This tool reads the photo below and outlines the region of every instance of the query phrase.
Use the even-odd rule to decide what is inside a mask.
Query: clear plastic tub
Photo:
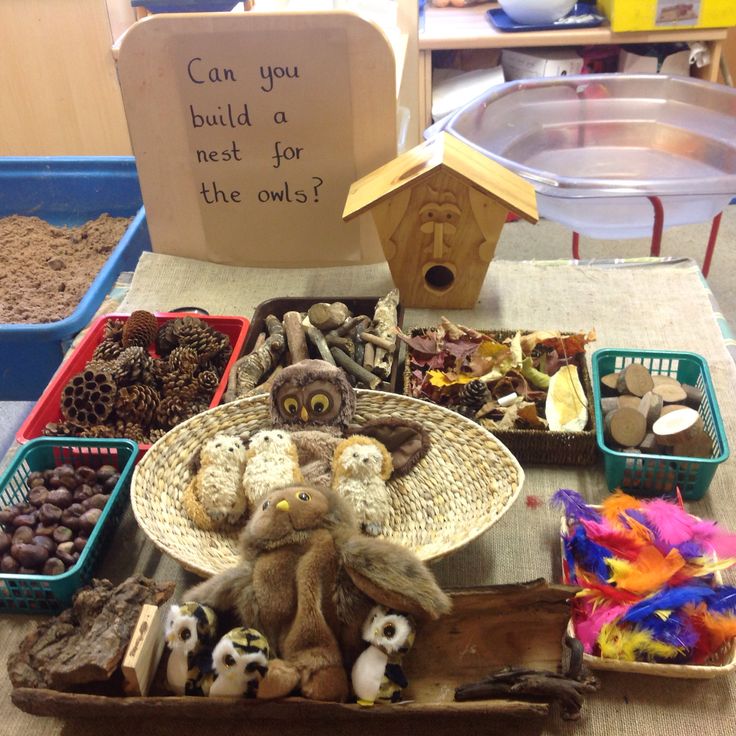
[[[517,80],[491,89],[434,128],[440,127],[532,182],[537,192],[539,214],[593,238],[631,238],[651,235],[654,212],[648,196],[657,195],[663,203],[665,227],[709,221],[736,195],[736,89],[691,78],[662,75],[611,74]]]

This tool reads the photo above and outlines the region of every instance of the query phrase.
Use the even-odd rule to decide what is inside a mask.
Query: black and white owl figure
[[[171,691],[178,695],[206,695],[211,679],[211,655],[217,632],[217,616],[213,609],[195,602],[186,602],[179,605],[172,605],[166,620],[165,633],[165,641],[170,651],[167,666],[167,682]]]
[[[363,638],[369,645],[355,661],[351,675],[353,691],[359,705],[367,707],[378,701],[395,703],[401,700],[402,690],[409,686],[401,665],[403,656],[412,647],[415,636],[415,624],[411,617],[377,604],[370,612],[363,627]]]
[[[259,683],[267,673],[270,654],[268,642],[260,632],[251,628],[240,627],[231,630],[220,639],[212,653],[212,661],[215,677],[209,691],[210,697],[256,697]]]

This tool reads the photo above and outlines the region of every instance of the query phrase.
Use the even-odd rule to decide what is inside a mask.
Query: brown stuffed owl
[[[394,476],[406,474],[429,449],[429,439],[425,430],[418,423],[396,417],[375,418],[360,425],[352,424],[356,406],[356,395],[342,370],[324,361],[308,359],[283,369],[274,381],[270,394],[271,417],[274,426],[289,431],[297,447],[301,468],[306,481],[321,487],[330,487],[333,456],[341,438],[354,434],[370,436],[382,443],[392,455]]]
[[[348,696],[348,673],[361,649],[361,627],[369,611],[377,603],[422,619],[436,618],[450,610],[450,602],[423,563],[404,547],[361,535],[348,502],[329,490],[298,484],[270,493],[257,509],[241,535],[242,561],[238,566],[225,571],[193,588],[184,596],[222,612],[234,612],[245,625],[259,629],[271,643],[278,659],[272,661],[258,697],[272,698],[285,696],[296,689],[310,699],[342,701]]]

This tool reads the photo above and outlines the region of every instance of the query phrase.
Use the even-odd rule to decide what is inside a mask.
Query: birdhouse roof
[[[470,187],[488,196],[527,221],[535,222],[539,219],[536,204],[536,194],[532,185],[524,179],[448,133],[442,132],[436,137],[406,152],[352,184],[343,213],[343,219],[347,221],[363,213],[408,187],[413,187],[442,171],[454,175]]]

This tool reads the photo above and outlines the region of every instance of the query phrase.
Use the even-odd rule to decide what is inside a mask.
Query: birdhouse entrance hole
[[[442,292],[449,290],[453,286],[455,278],[455,272],[449,265],[437,264],[433,264],[428,267],[424,274],[425,285],[431,290]]]

